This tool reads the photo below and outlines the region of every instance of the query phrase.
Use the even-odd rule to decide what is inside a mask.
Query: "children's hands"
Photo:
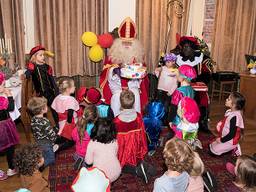
[[[12,96],[12,94],[10,90],[5,88],[3,92],[7,97]]]
[[[172,122],[169,122],[169,127],[172,128]]]
[[[217,138],[216,141],[217,143],[221,143],[221,139],[219,138]]]

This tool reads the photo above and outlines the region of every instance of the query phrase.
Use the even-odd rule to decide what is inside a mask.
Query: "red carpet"
[[[229,153],[221,157],[212,157],[207,154],[208,148],[208,142],[213,139],[213,137],[205,134],[199,134],[199,138],[203,144],[204,150],[199,152],[207,170],[210,170],[216,177],[218,184],[218,188],[217,192],[236,192],[240,191],[232,184],[233,178],[225,169],[225,164],[229,161],[234,162],[234,158]],[[65,192],[70,191],[70,186],[75,177],[77,173],[73,169],[73,160],[72,155],[74,151],[74,148],[64,151],[57,155],[56,160],[56,164],[50,167],[49,180],[51,191],[61,192]],[[157,176],[151,179],[149,184],[146,185],[141,179],[132,176],[127,174],[123,174],[116,182],[111,185],[111,191],[116,192],[151,192],[153,189],[154,180],[163,174],[165,170],[164,162],[162,156],[162,148],[159,148],[153,157],[147,157],[147,161],[151,163],[156,166],[157,170]]]

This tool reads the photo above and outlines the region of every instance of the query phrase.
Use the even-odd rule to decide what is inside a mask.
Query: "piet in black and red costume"
[[[35,91],[37,96],[43,96],[47,99],[48,103],[48,106],[50,106],[56,96],[57,96],[58,92],[58,88],[57,88],[55,80],[54,80],[52,67],[45,63],[43,64],[38,64],[30,61],[27,65],[27,71],[25,72],[26,78],[28,78],[32,77],[32,79]],[[39,51],[41,50],[45,50],[45,48],[40,45],[31,49],[30,53],[30,57],[31,57]]]

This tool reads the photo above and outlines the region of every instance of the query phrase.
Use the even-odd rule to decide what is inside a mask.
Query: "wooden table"
[[[243,94],[246,100],[245,109],[245,117],[251,119],[256,120],[256,75],[254,75],[247,73],[241,73],[240,76],[240,90],[241,94]]]

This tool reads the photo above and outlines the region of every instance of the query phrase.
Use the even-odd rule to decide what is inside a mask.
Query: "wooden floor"
[[[241,146],[243,154],[246,154],[251,155],[256,152],[256,125],[255,121],[247,119],[245,119],[245,134],[242,144],[241,142]],[[210,126],[213,133],[215,134],[215,127],[217,122],[222,119],[225,111],[226,110],[224,106],[224,101],[220,104],[212,102],[211,107],[210,112],[211,110],[210,117],[211,121],[210,122]],[[0,192],[12,192],[21,187],[19,177],[17,176],[13,176],[4,181],[0,181]],[[7,169],[7,166],[6,157],[0,157],[0,169],[5,170]],[[26,142],[25,135],[23,131],[19,126],[18,128],[21,138],[21,144],[25,144]],[[43,174],[47,179],[49,169],[46,169]]]

